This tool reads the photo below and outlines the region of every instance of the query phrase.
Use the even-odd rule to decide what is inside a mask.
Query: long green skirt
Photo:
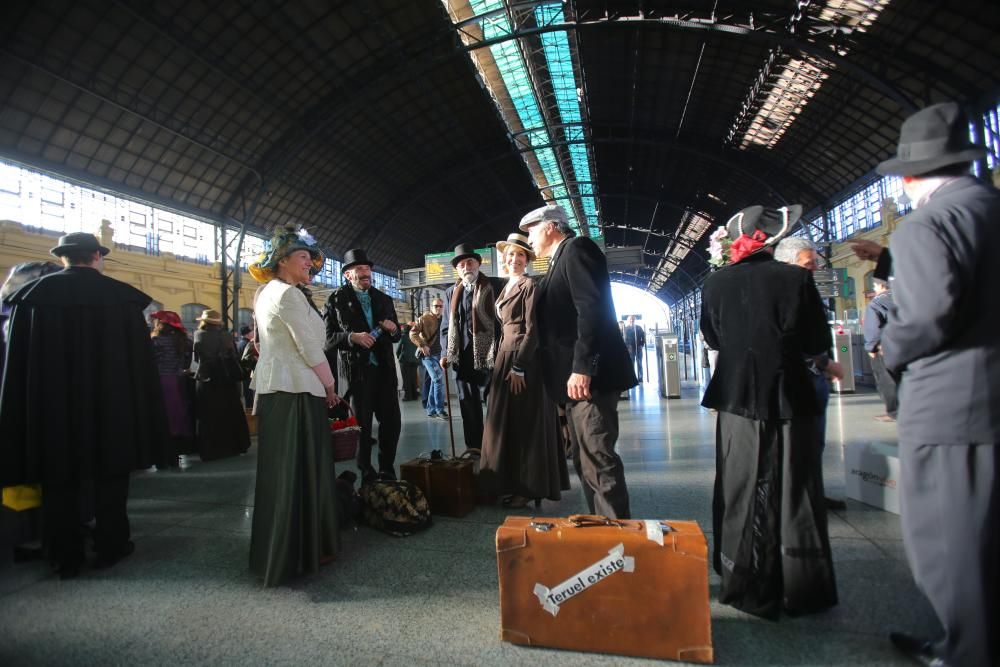
[[[306,393],[294,394],[280,392],[257,395],[258,433],[258,460],[250,554],[250,570],[263,579],[264,586],[277,586],[294,576],[318,572],[321,557],[333,557],[339,549],[336,510],[334,465],[324,399]]]

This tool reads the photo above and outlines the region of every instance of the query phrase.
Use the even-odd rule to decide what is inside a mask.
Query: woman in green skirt
[[[340,402],[331,370],[324,354],[325,330],[323,319],[304,288],[323,265],[324,258],[310,235],[293,227],[278,229],[268,252],[248,269],[258,282],[266,283],[257,293],[254,308],[260,354],[251,386],[256,392],[255,413],[258,417],[258,458],[249,568],[268,586],[277,586],[294,576],[312,573],[335,558],[338,550],[334,466],[327,423],[327,407]]]

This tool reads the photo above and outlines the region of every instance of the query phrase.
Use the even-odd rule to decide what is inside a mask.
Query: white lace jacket
[[[325,396],[324,387],[312,367],[324,362],[325,325],[321,316],[308,302],[306,297],[299,289],[278,280],[272,280],[258,293],[254,311],[256,320],[260,354],[251,385],[258,393],[286,392],[291,393],[309,393],[321,397]]]

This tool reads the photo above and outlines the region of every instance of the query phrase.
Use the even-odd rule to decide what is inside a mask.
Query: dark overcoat
[[[392,345],[401,339],[401,331],[394,305],[390,297],[373,287],[368,290],[371,300],[373,325],[385,320],[391,321],[397,326],[394,334],[382,333],[370,350],[350,344],[345,334],[370,332],[373,327],[369,326],[354,288],[348,283],[335,291],[328,297],[324,310],[327,336],[326,351],[329,359],[338,348],[348,382],[360,382],[365,365],[369,364],[369,352],[375,353],[379,369],[391,369],[391,373],[385,372],[385,381],[391,381],[393,387],[398,386],[395,369],[396,362]]]
[[[42,482],[61,483],[73,479],[92,479],[123,474],[151,466],[165,449],[167,429],[160,384],[148,331],[142,312],[152,299],[128,284],[112,279],[89,267],[71,267],[25,286],[11,298],[14,305],[0,402],[0,486]]]
[[[572,372],[591,376],[591,390],[601,392],[621,392],[638,384],[632,364],[618,325],[612,298],[606,258],[597,245],[587,237],[574,237],[562,241],[551,259],[549,272],[542,278],[538,286],[537,307],[543,376],[551,397],[557,403],[569,402],[566,384]]]
[[[820,414],[820,406],[804,358],[830,352],[831,335],[823,306],[811,273],[800,267],[775,261],[769,253],[762,252],[711,274],[705,281],[702,295],[701,330],[709,347],[719,351],[717,365],[702,402],[703,406],[756,420],[783,419]]]

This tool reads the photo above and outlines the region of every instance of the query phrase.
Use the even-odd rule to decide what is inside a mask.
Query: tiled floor
[[[437,518],[430,531],[400,540],[365,529],[344,533],[343,557],[317,575],[278,589],[263,589],[248,572],[247,561],[256,458],[253,450],[241,458],[191,466],[185,472],[144,473],[134,476],[129,506],[137,552],[110,570],[88,571],[76,580],[61,583],[42,563],[11,564],[5,549],[0,569],[0,664],[336,664],[395,665],[642,664],[641,660],[516,646],[500,642],[494,532],[508,511],[481,507],[462,520]],[[886,639],[891,628],[932,635],[937,627],[929,607],[915,588],[905,562],[898,517],[849,500],[847,511],[831,514],[830,525],[841,604],[828,613],[770,623],[715,603],[718,579],[711,576],[713,633],[718,665],[904,665]],[[695,519],[709,533],[714,462],[714,415],[698,406],[695,387],[686,388],[683,400],[663,401],[649,383],[621,406],[620,446],[636,518]],[[895,440],[895,427],[871,420],[880,410],[875,394],[860,394],[831,400],[828,446],[824,463],[829,496],[843,497],[842,444]],[[399,461],[433,448],[447,449],[447,423],[425,419],[418,403],[404,403],[404,425]],[[561,503],[546,502],[541,514],[561,516],[584,510],[576,479]]]

